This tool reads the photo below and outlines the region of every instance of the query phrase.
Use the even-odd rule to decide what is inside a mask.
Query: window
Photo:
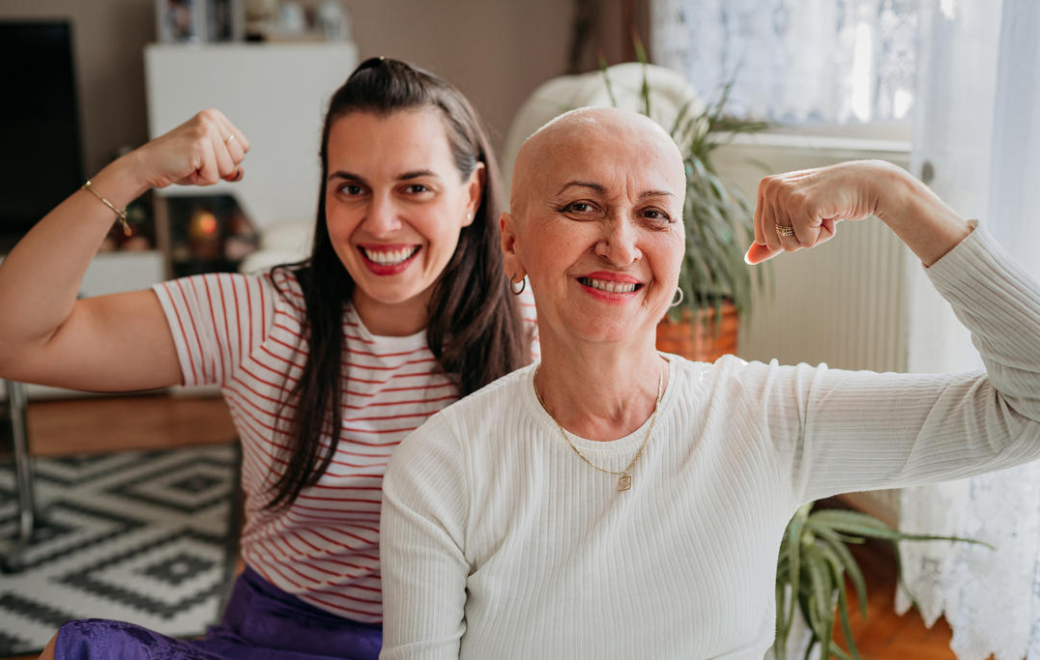
[[[704,100],[714,100],[728,81],[734,81],[727,106],[731,113],[795,126],[899,122],[910,122],[914,98],[919,0],[651,0],[651,13],[654,62],[684,73]]]

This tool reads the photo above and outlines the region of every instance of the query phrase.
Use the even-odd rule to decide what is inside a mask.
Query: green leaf
[[[901,553],[898,542],[893,542],[892,544],[894,549],[897,569],[897,580],[899,587],[905,594],[915,609],[920,610],[919,604],[913,596],[906,584],[903,578]]]
[[[834,584],[837,588],[837,594],[836,598],[839,616],[844,636],[849,647],[849,652],[855,660],[861,660],[854,643],[847,611],[847,595],[845,582],[846,564],[836,551],[821,542],[817,547],[827,560],[831,568],[834,579]],[[859,573],[858,565],[853,559],[851,563]],[[834,651],[839,648],[836,644],[832,644]],[[864,607],[864,618],[867,612]],[[833,618],[833,605],[831,610]],[[831,630],[833,634],[833,624]]]
[[[689,99],[683,103],[679,110],[671,129],[669,130],[669,134],[678,142],[682,137],[680,130],[683,126],[692,105],[692,99]]]
[[[784,660],[786,653],[786,645],[790,630],[790,622],[786,619],[785,582],[778,580],[775,585],[776,617],[776,636],[774,642],[774,660]]]
[[[812,515],[807,521],[807,526],[814,531],[819,539],[824,543],[836,554],[844,569],[848,574],[855,588],[862,616],[867,617],[867,596],[865,580],[857,562],[845,545],[840,535],[829,528],[818,524]]]
[[[996,549],[991,545],[981,541],[959,537],[904,533],[893,529],[874,517],[858,512],[835,510],[825,510],[813,513],[815,519],[818,524],[830,527],[836,531],[854,534],[871,538],[877,538],[895,541],[910,540],[922,541],[927,540],[941,540],[962,542],[985,546],[991,549]]]
[[[648,81],[648,69],[646,61],[642,62],[642,81],[640,90],[640,94],[644,104],[644,114],[648,117],[652,119],[650,92],[650,89]]]
[[[605,57],[601,51],[598,55],[598,61],[605,88],[612,107],[617,108],[617,102],[614,94],[608,71],[609,65]]]
[[[820,554],[817,547],[813,544],[803,544],[803,553],[811,587],[810,601],[815,611],[810,613],[810,618],[817,622],[812,627],[822,645],[823,657],[829,657],[832,642],[834,607],[834,593],[833,576],[825,558]]]
[[[637,61],[645,65],[649,62],[644,46],[634,26],[632,29],[632,37]]]

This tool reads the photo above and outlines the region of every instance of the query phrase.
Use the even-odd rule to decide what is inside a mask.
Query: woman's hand
[[[763,178],[760,183],[754,217],[755,241],[748,251],[745,259],[750,264],[761,263],[785,251],[790,252],[813,247],[829,240],[835,233],[837,223],[843,220],[859,220],[878,213],[879,196],[877,188],[882,174],[890,174],[896,167],[880,161],[855,161],[827,167],[791,172]]]
[[[760,183],[754,217],[755,240],[744,257],[748,264],[759,264],[783,252],[792,252],[821,244],[834,236],[838,222],[876,216],[890,226],[927,266],[934,262],[971,232],[970,226],[928,189],[904,170],[885,161],[870,160],[846,162],[831,166],[787,173],[763,178]]]
[[[186,122],[142,146],[130,154],[142,189],[155,188],[164,188],[174,183],[185,185],[212,185],[221,180],[234,181],[241,179],[243,171],[240,165],[249,149],[249,141],[219,110],[208,109],[200,112]]]

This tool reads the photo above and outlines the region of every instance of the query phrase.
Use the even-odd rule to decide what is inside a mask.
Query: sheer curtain
[[[914,85],[918,0],[652,0],[651,9],[654,62],[683,73],[702,98],[714,99],[724,84],[734,80],[728,108],[733,112],[790,124],[822,123],[831,124],[908,119],[911,111]]]
[[[964,216],[980,218],[1016,260],[1040,278],[1040,85],[1040,3],[1031,0],[922,0],[917,94],[915,102],[913,170]],[[961,544],[903,544],[904,569],[909,589],[929,625],[944,613],[954,632],[951,647],[962,660],[981,660],[994,653],[999,660],[1040,659],[1040,462],[950,484],[903,490],[901,497],[901,525],[905,530],[955,534],[980,539],[997,546],[997,551]],[[916,261],[910,267],[913,283],[910,313],[910,371],[950,371],[978,367],[978,357],[966,335],[926,281]],[[909,598],[901,591],[896,604],[901,611],[909,606]]]

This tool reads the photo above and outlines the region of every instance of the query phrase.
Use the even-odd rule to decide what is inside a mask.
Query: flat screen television
[[[0,160],[0,252],[5,252],[45,214],[77,189],[84,182],[76,88],[72,51],[71,27],[68,21],[6,21],[0,21],[0,60],[8,64],[4,69],[4,100],[0,105],[0,144],[3,150]]]

